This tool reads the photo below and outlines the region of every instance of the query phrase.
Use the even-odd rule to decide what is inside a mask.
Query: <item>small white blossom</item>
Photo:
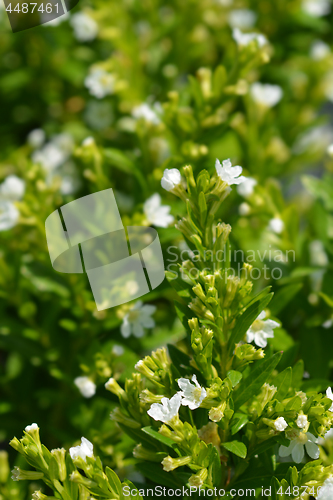
[[[95,139],[93,137],[89,136],[82,141],[82,145],[83,147],[87,147],[91,146],[95,144]]]
[[[0,199],[0,231],[2,231],[7,230],[12,228],[16,225],[19,218],[19,212],[15,205],[12,202],[8,201],[1,201]]]
[[[239,195],[245,197],[243,198],[247,198],[253,194],[254,190],[254,188],[257,184],[257,180],[253,178],[249,177],[245,177],[245,179],[242,183],[237,186],[237,191]]]
[[[143,305],[141,301],[137,301],[134,305],[124,317],[123,322],[121,326],[121,333],[124,338],[128,338],[132,334],[138,338],[142,337],[144,334],[144,328],[152,328],[155,326],[155,322],[151,316],[156,312],[156,306],[147,304]]]
[[[321,326],[326,329],[327,329],[331,328],[333,324],[333,320],[331,319],[326,320]]]
[[[90,94],[99,99],[103,98],[108,95],[112,94],[114,91],[115,79],[114,75],[101,68],[94,68],[90,73],[85,79],[85,85],[89,90]]]
[[[274,218],[269,221],[269,224],[268,229],[280,235],[284,228],[284,223],[281,218],[275,217],[277,218]]]
[[[75,38],[79,41],[83,42],[87,41],[91,41],[95,39],[98,33],[98,24],[88,15],[83,12],[79,12],[72,15],[70,19],[70,23],[74,30]]]
[[[192,381],[195,385],[192,384],[189,379],[182,378],[178,379],[178,384],[181,390],[180,394],[182,398],[181,404],[184,406],[188,406],[191,410],[198,408],[207,395],[205,388],[201,387],[198,382],[196,375],[192,375]]]
[[[81,439],[81,445],[75,447],[71,447],[69,450],[70,455],[73,461],[77,458],[82,458],[85,462],[87,457],[93,457],[93,445],[90,441],[83,437]]]
[[[321,17],[326,15],[330,13],[331,11],[331,4],[330,0],[303,0],[302,7],[305,12],[311,16],[316,17]]]
[[[315,40],[312,44],[310,50],[310,57],[314,60],[318,61],[323,59],[329,55],[331,51],[330,52],[330,47],[324,42],[320,40]]]
[[[239,214],[242,216],[246,216],[250,213],[251,209],[250,205],[248,203],[244,202],[240,204],[239,209]]]
[[[246,178],[244,176],[240,176],[242,172],[242,167],[238,166],[232,166],[230,159],[224,160],[221,165],[220,161],[217,158],[215,164],[216,171],[219,177],[230,186],[234,184],[238,185],[245,181]]]
[[[317,266],[324,267],[328,265],[329,263],[329,259],[326,252],[323,244],[321,240],[314,240],[309,244],[310,262],[312,266]]]
[[[249,9],[235,9],[230,12],[228,18],[229,25],[233,28],[245,29],[249,29],[253,27],[256,21],[257,17],[256,13]]]
[[[288,426],[288,425],[284,418],[282,417],[280,417],[276,419],[274,423],[275,430],[279,431],[280,432],[284,431]]]
[[[273,329],[281,326],[277,322],[269,319],[267,320],[263,320],[266,316],[266,312],[262,311],[254,322],[248,330],[246,334],[247,338],[247,342],[250,343],[254,341],[256,345],[262,348],[267,347],[267,338],[273,338],[274,334]]]
[[[43,167],[45,171],[49,173],[58,168],[65,163],[68,159],[74,147],[74,143],[70,134],[64,133],[56,135],[39,150],[34,151],[32,155],[32,161],[35,163],[39,163]]]
[[[303,460],[304,456],[304,446],[309,456],[313,459],[318,459],[319,455],[319,448],[317,445],[317,440],[314,435],[308,432],[299,431],[298,433],[294,432],[295,437],[291,441],[288,447],[281,445],[279,449],[279,455],[282,457],[286,457],[290,455],[295,463],[299,463]]]
[[[237,45],[243,47],[243,46],[247,46],[254,40],[258,41],[257,42],[259,47],[262,47],[268,43],[268,42],[265,36],[261,34],[257,33],[244,33],[238,28],[234,28],[233,31],[233,37],[237,44]]]
[[[157,192],[145,201],[143,208],[144,213],[148,222],[153,225],[157,227],[162,227],[166,228],[174,221],[174,217],[170,213],[171,207],[167,205],[161,205],[161,197]]]
[[[94,382],[86,376],[83,376],[75,378],[74,382],[77,387],[81,393],[85,398],[90,398],[95,395],[96,391],[96,386]]]
[[[333,128],[328,125],[323,125],[314,127],[301,134],[296,140],[294,145],[292,149],[297,154],[301,154],[311,150],[311,154],[319,153],[323,153],[333,141]],[[332,71],[330,87],[332,92],[331,98],[327,93],[327,98],[333,101],[333,73]]]
[[[181,183],[181,175],[179,170],[175,168],[171,169],[165,169],[161,181],[161,185],[165,190],[170,191],[175,188],[175,187]]]
[[[333,412],[333,395],[331,387],[328,387],[326,391],[326,397],[330,399],[331,399],[332,403],[331,407],[329,409],[330,412]]]
[[[282,99],[283,95],[283,91],[281,87],[277,85],[267,84],[263,84],[259,82],[256,82],[251,85],[250,89],[251,97],[256,103],[269,108],[274,106]]]
[[[0,200],[12,201],[16,201],[20,200],[23,196],[25,191],[25,181],[21,179],[15,175],[9,175],[0,185]]]
[[[132,115],[136,120],[143,119],[147,122],[156,125],[158,125],[161,121],[156,111],[161,111],[158,103],[154,104],[154,108],[150,106],[146,103],[142,103],[141,105],[134,107],[132,111]]]
[[[39,428],[37,424],[36,423],[32,423],[32,424],[25,427],[25,431],[28,432],[30,432],[34,430],[38,430]]]
[[[168,423],[171,420],[178,415],[178,412],[181,405],[181,397],[180,393],[176,393],[171,399],[166,398],[162,398],[161,402],[162,404],[157,403],[153,403],[147,413],[151,417],[156,421],[160,421],[164,423]]]
[[[316,497],[316,500],[332,500],[333,496],[333,477],[331,476],[325,480]]]
[[[301,414],[299,414],[297,420],[296,419],[296,424],[299,428],[303,429],[307,427],[308,423],[307,415]]]
[[[44,130],[40,129],[34,129],[28,134],[27,139],[28,144],[33,148],[36,149],[41,147],[45,141],[45,134]]]
[[[124,348],[120,345],[114,345],[112,349],[112,353],[117,356],[120,356],[124,354]]]

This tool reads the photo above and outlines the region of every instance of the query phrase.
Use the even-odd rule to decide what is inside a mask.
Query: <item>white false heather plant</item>
[[[265,319],[265,313],[273,295],[268,288],[252,293],[251,266],[245,262],[238,275],[227,260],[221,258],[230,248],[231,227],[219,218],[224,201],[234,186],[246,182],[240,166],[232,167],[230,160],[218,161],[213,176],[203,169],[195,179],[191,166],[183,167],[187,187],[177,169],[165,170],[162,182],[163,187],[186,202],[186,215],[176,223],[194,257],[177,264],[177,271],[165,273],[179,298],[174,305],[185,334],[181,344],[161,347],[136,363],[134,373],[122,383],[117,374],[108,373],[105,388],[120,400],[110,416],[136,444],[133,452],[136,468],[151,481],[171,489],[177,485],[186,495],[208,489],[216,500],[243,488],[250,478],[260,494],[262,486],[269,488],[272,500],[302,499],[301,493],[306,487],[309,494],[326,500],[333,476],[333,466],[324,466],[319,459],[319,444],[331,429],[333,420],[331,387],[324,395],[313,390],[306,394],[306,385],[303,381],[304,367],[301,359],[291,368],[281,353],[270,344],[274,331],[280,324],[273,318]],[[145,495],[145,489],[136,490],[127,480],[123,484],[108,466],[104,471],[97,453],[101,440],[97,441],[95,451],[92,442],[85,438],[67,453],[64,448],[48,451],[40,442],[38,425],[27,426],[23,439],[13,439],[10,444],[25,457],[34,470],[24,471],[18,468],[13,471],[14,480],[28,479],[44,481],[61,500],[123,499],[126,491],[131,499]],[[154,326],[153,314],[156,307],[136,302],[124,314],[121,332],[126,339],[131,333],[140,338],[146,328]],[[75,382],[86,397],[91,395],[94,388],[84,376]],[[264,475],[268,462],[273,464],[270,476]],[[46,499],[42,493],[36,492],[34,498]]]

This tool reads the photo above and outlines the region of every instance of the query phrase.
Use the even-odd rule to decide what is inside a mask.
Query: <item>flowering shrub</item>
[[[229,0],[127,2],[97,0],[93,5],[83,0],[70,14],[25,32],[11,33],[4,9],[0,11],[1,95],[2,108],[0,162],[1,313],[0,336],[0,500],[60,498],[64,500],[113,499],[167,496],[227,498],[243,498],[247,489],[253,498],[326,500],[332,498],[333,480],[332,326],[333,320],[332,250],[333,132],[329,119],[333,98],[333,58],[331,47],[332,2],[328,0],[233,1]],[[125,226],[155,226],[161,242],[167,280],[139,300],[98,312],[85,275],[57,273],[52,267],[46,244],[44,220],[56,209],[73,200],[112,187]]]

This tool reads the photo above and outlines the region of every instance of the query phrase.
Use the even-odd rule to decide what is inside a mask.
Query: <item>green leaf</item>
[[[223,443],[223,447],[227,450],[243,459],[246,458],[247,453],[247,449],[244,443],[243,443],[239,441],[233,441],[229,442]]]
[[[231,434],[233,435],[235,434],[245,426],[249,420],[248,416],[242,413],[235,413],[231,421]]]
[[[275,378],[273,383],[276,388],[277,386],[277,392],[274,397],[276,399],[281,402],[286,396],[292,384],[292,371],[291,367],[288,367]]]
[[[123,152],[117,149],[113,148],[104,148],[103,151],[105,159],[113,166],[126,173],[132,175],[136,177],[140,185],[145,192],[146,189],[146,181],[140,169],[136,167],[135,163],[130,160]]]
[[[181,351],[177,348],[171,344],[167,344],[169,355],[173,364],[179,369],[179,367],[182,368],[190,368],[190,362],[191,358],[185,353]],[[193,368],[191,368],[192,374],[193,372]]]
[[[304,369],[304,364],[303,360],[299,360],[294,366],[292,370],[292,387],[298,390],[299,390],[300,387],[303,379]]]
[[[270,305],[270,311],[273,316],[277,316],[290,302],[299,291],[303,288],[303,284],[302,283],[298,284],[293,284],[285,286],[276,293]]]
[[[217,450],[215,446],[211,445],[210,452],[211,452],[210,457],[212,481],[215,486],[219,486],[221,479],[221,464],[220,457]]]
[[[111,488],[116,494],[120,495],[122,491],[122,486],[120,481],[118,477],[114,471],[108,467],[107,466],[105,470],[108,480],[109,484]]]
[[[232,384],[232,387],[234,387],[239,383],[242,378],[242,373],[241,373],[237,371],[231,370],[229,371],[228,371],[227,375]]]
[[[227,81],[227,73],[225,67],[221,65],[219,65],[216,69],[213,75],[213,80],[212,89],[214,94],[217,98],[221,96],[224,87]]]
[[[300,397],[299,396],[295,396],[287,403],[285,407],[285,411],[290,411],[294,410],[296,411],[300,410],[300,409],[302,405],[302,401]]]
[[[273,297],[273,293],[267,294],[267,291],[265,296],[261,297],[253,303],[251,300],[251,305],[247,308],[245,312],[237,316],[235,326],[232,331],[231,335],[229,339],[229,345],[228,352],[229,356],[230,356],[235,347],[235,344],[242,340],[245,335],[247,331],[259,315],[265,308]]]
[[[235,391],[234,405],[234,409],[237,410],[251,398],[259,393],[262,386],[268,379],[274,369],[277,365],[282,356],[282,352],[280,352],[275,354],[271,357],[262,361],[256,363],[256,367],[250,371],[250,374],[245,380],[243,379],[242,383],[237,391]]]
[[[147,478],[157,484],[172,488],[180,488],[180,481],[173,478],[172,474],[168,473],[163,470],[162,466],[151,462],[147,463],[145,462],[136,464],[136,468]]]
[[[150,426],[142,427],[142,431],[147,434],[154,439],[167,446],[173,448],[176,444],[174,441],[169,438],[164,436],[155,430]]]

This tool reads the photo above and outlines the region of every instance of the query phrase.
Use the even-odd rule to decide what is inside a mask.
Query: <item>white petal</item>
[[[120,328],[122,336],[125,338],[128,338],[131,334],[131,326],[128,320],[125,315],[125,317],[123,320],[123,322]]]
[[[263,348],[267,346],[267,341],[262,332],[257,332],[256,334],[255,332],[254,338],[255,344],[260,347]]]
[[[279,449],[279,453],[280,457],[286,457],[290,455],[292,450],[290,445],[287,447],[283,445],[281,445]]]
[[[146,304],[142,306],[142,311],[145,315],[149,315],[149,316],[155,313],[157,308],[156,307],[155,305],[147,304]]]
[[[319,448],[314,442],[310,441],[308,441],[305,445],[306,450],[309,456],[313,459],[318,459],[319,457]]]
[[[304,448],[303,444],[299,443],[297,443],[292,451],[292,457],[295,463],[300,463],[304,457]]]
[[[133,323],[133,328],[132,326],[133,331],[133,335],[138,338],[139,338],[143,337],[144,333],[144,329],[142,325],[138,322],[134,322],[136,323]]]

